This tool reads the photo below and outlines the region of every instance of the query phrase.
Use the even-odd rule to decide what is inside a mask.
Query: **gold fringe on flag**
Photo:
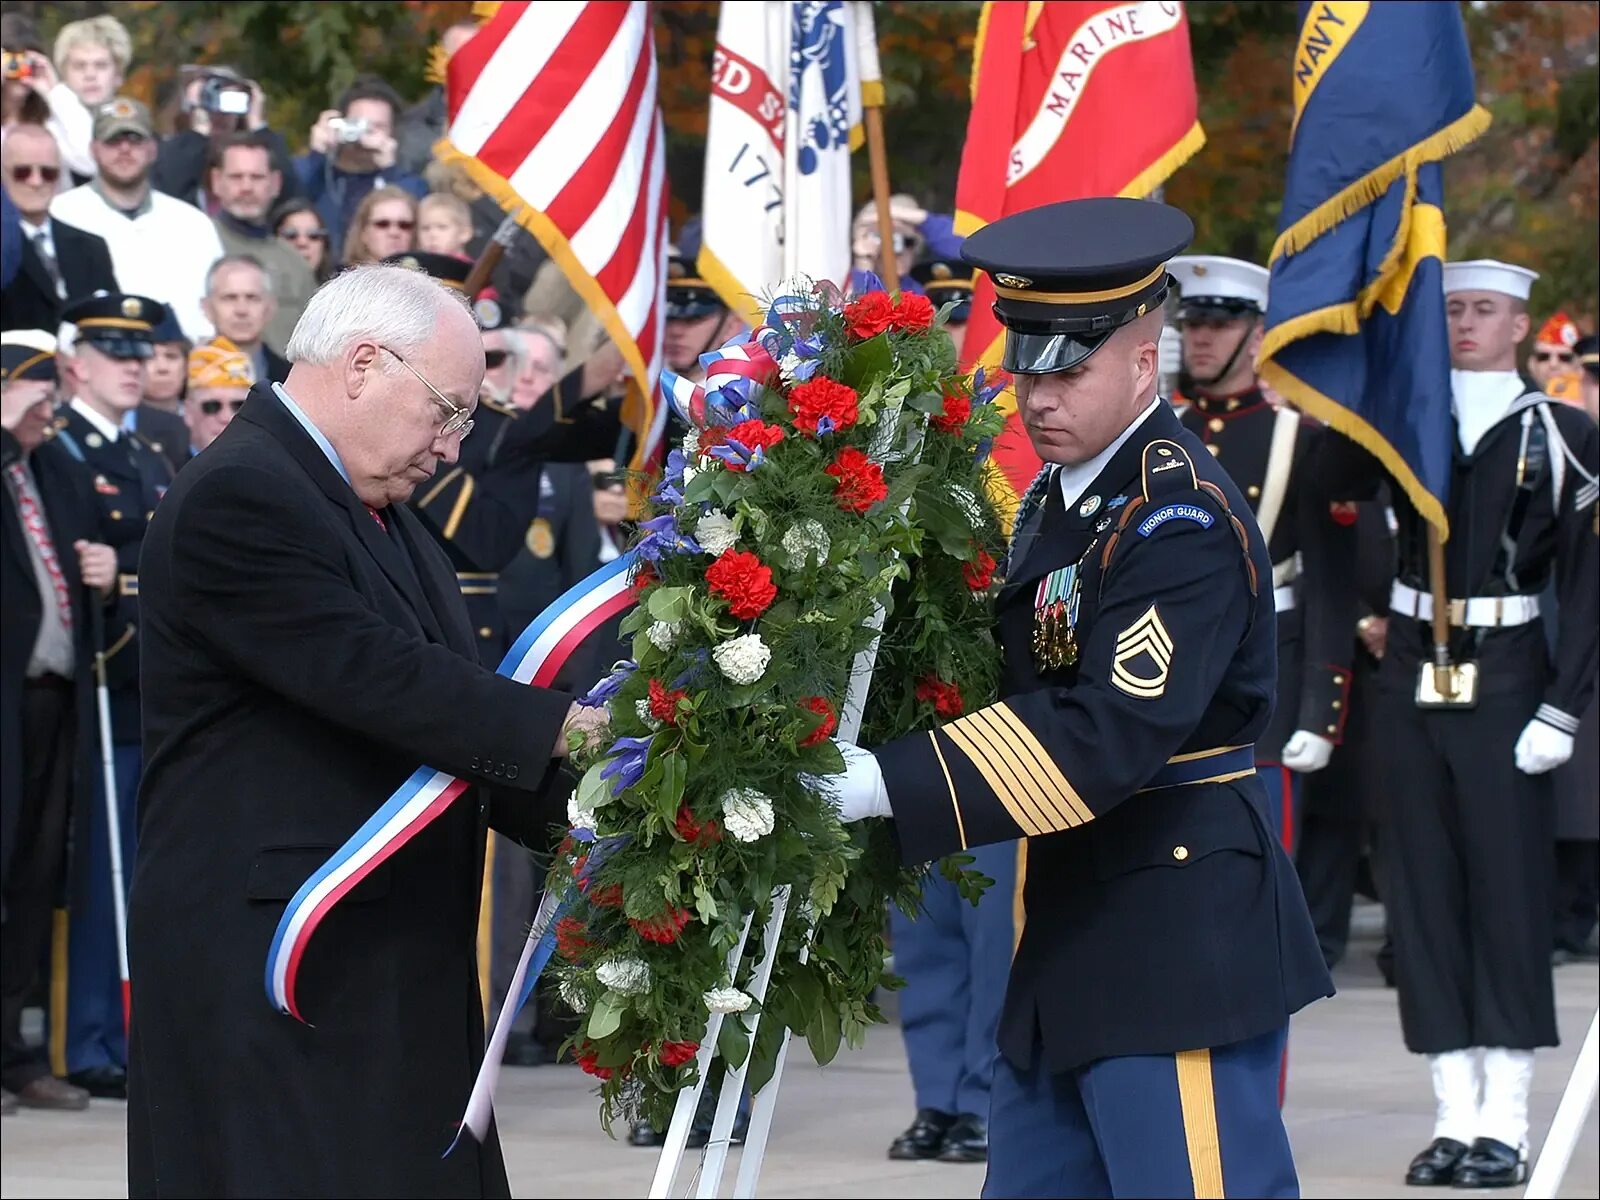
[[[472,16],[485,24],[496,16],[501,6],[500,0],[476,0],[472,9]]]
[[[1120,190],[1118,196],[1132,198],[1143,198],[1151,194],[1206,144],[1206,137],[1200,124],[1197,120],[1174,146],[1156,159]]]

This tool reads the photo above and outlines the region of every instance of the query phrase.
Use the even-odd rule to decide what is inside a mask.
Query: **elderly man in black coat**
[[[594,728],[567,695],[512,682],[481,668],[452,568],[405,503],[414,489],[456,459],[485,370],[481,336],[461,297],[418,272],[375,264],[341,274],[312,298],[287,349],[295,365],[284,385],[259,385],[226,431],[181,474],[152,521],[140,565],[145,624],[144,779],[129,932],[133,1015],[130,1057],[129,1170],[131,1196],[506,1196],[505,1170],[496,1139],[444,1156],[485,1045],[474,941],[486,828],[524,837],[558,817],[556,771],[569,728]],[[307,1025],[272,1010],[263,991],[264,960],[287,900],[422,762],[475,784],[329,913],[300,964],[298,994]]]

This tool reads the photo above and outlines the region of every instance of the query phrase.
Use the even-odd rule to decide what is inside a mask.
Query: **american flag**
[[[657,100],[657,70],[649,3],[557,2],[499,4],[477,35],[454,55],[448,67],[448,134],[440,156],[461,162],[475,181],[509,212],[521,207],[519,220],[536,236],[621,349],[634,379],[623,415],[639,436],[632,458],[636,468],[653,459],[664,429],[665,407],[653,402],[662,359],[667,195],[664,128]]]

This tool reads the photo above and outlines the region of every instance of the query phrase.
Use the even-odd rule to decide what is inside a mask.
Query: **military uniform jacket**
[[[99,504],[101,521],[100,540],[116,549],[118,560],[117,603],[106,613],[106,665],[114,740],[119,744],[138,744],[140,737],[138,618],[138,559],[148,524],[174,477],[169,462],[140,433],[123,431],[115,441],[108,441],[85,417],[69,406],[60,411],[56,441],[81,465]]]
[[[1291,588],[1295,606],[1278,612],[1278,699],[1267,728],[1257,742],[1258,761],[1278,762],[1286,739],[1301,728],[1339,744],[1348,715],[1353,632],[1358,608],[1354,520],[1329,502],[1309,465],[1328,431],[1303,417],[1294,433],[1287,483],[1268,547],[1277,587]],[[1197,434],[1245,496],[1253,512],[1260,513],[1279,413],[1257,389],[1239,396],[1216,399],[1201,396],[1180,415],[1185,427]]]
[[[904,859],[916,864],[973,846],[1027,837],[1024,929],[1014,962],[999,1033],[1000,1050],[1021,1069],[1039,1057],[1049,1071],[1068,1070],[1105,1056],[1157,1053],[1224,1045],[1281,1027],[1292,1012],[1332,990],[1295,874],[1265,819],[1265,794],[1248,749],[1267,724],[1275,678],[1275,631],[1267,553],[1242,497],[1221,468],[1164,404],[1146,418],[1069,512],[1052,477],[1038,515],[1021,518],[997,617],[1005,662],[1001,701],[933,731],[909,735],[878,750]],[[1076,665],[1042,668],[1032,648],[1036,603],[1077,570]]]
[[[1543,680],[1539,717],[1572,735],[1594,693],[1600,630],[1600,552],[1597,548],[1600,440],[1595,422],[1581,411],[1530,390],[1482,435],[1470,456],[1454,440],[1445,590],[1450,598],[1538,595],[1553,583],[1558,601],[1552,662],[1542,617],[1522,625],[1498,628],[1451,628],[1451,660],[1478,662],[1480,695],[1525,690]],[[1394,688],[1411,689],[1421,663],[1432,658],[1431,624],[1395,613],[1390,619],[1385,679]],[[1426,526],[1400,487],[1391,487],[1398,527],[1398,581],[1428,593]],[[1327,461],[1343,490],[1363,496],[1384,476],[1375,459],[1349,442]]]

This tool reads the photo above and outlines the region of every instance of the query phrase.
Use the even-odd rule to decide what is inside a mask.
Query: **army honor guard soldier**
[[[1020,512],[997,616],[1005,661],[1000,703],[866,753],[848,745],[840,799],[843,816],[891,815],[904,860],[912,863],[1007,839],[1027,838],[1024,924],[1005,1000],[991,1105],[988,1196],[1297,1196],[1299,1183],[1277,1105],[1280,1058],[1290,1014],[1333,991],[1294,872],[1273,831],[1252,748],[1272,710],[1276,637],[1269,554],[1243,495],[1157,393],[1161,305],[1173,282],[1166,265],[1192,238],[1193,224],[1176,208],[1134,199],[1092,199],[1045,206],[1002,219],[967,239],[963,256],[992,275],[1007,340],[1003,366],[1018,376],[1019,411],[1046,469]]]

